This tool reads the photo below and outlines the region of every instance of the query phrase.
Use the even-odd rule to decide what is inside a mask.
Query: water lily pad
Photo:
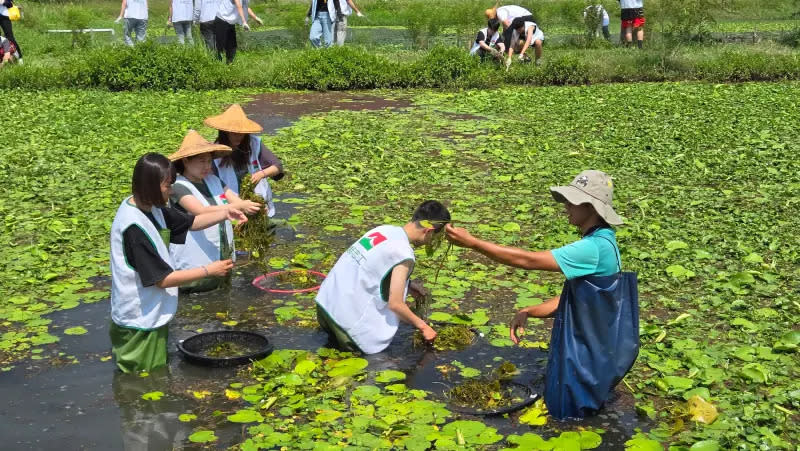
[[[301,375],[307,375],[311,373],[317,367],[317,363],[311,360],[306,359],[298,362],[294,369],[294,373]]]
[[[264,420],[262,416],[259,412],[253,410],[247,409],[238,410],[235,414],[227,416],[228,421],[236,423],[242,423],[263,422]]]
[[[688,401],[688,411],[691,416],[691,420],[705,424],[712,424],[718,416],[718,413],[716,407],[698,395],[693,395]]]
[[[152,401],[157,401],[161,399],[164,395],[164,393],[160,391],[152,391],[154,392],[149,392],[142,395],[141,398],[145,400]]]
[[[183,413],[185,414],[180,414],[178,418],[180,422],[190,422],[196,419],[197,419],[197,415],[190,413]]]
[[[721,448],[719,442],[715,440],[704,440],[695,443],[688,449],[691,451],[719,451]]]
[[[397,381],[401,381],[406,379],[406,374],[400,371],[392,370],[385,370],[378,373],[375,378],[376,382],[384,383],[388,383]]]
[[[542,399],[538,399],[534,404],[534,405],[524,410],[522,414],[519,418],[519,423],[526,424],[533,426],[541,426],[547,424],[547,409]]]
[[[196,443],[207,443],[216,441],[218,438],[213,431],[207,430],[200,430],[195,432],[188,437],[189,441]]]
[[[326,373],[331,377],[342,376],[353,376],[362,372],[368,366],[368,361],[362,358],[348,358],[334,363],[330,370]]]
[[[81,326],[77,326],[69,328],[68,328],[64,330],[64,334],[69,335],[82,335],[87,333],[88,331],[87,329]]]

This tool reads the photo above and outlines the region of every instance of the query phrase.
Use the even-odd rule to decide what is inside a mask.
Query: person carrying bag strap
[[[639,350],[638,287],[635,273],[623,272],[613,226],[624,223],[612,207],[613,183],[610,177],[601,171],[588,170],[580,173],[569,185],[550,188],[553,199],[564,204],[570,225],[577,226],[582,236],[580,240],[550,251],[532,251],[499,245],[473,237],[465,229],[446,226],[448,239],[457,245],[473,249],[497,262],[519,268],[564,273],[566,280],[561,295],[534,306],[523,308],[517,312],[510,324],[510,339],[518,345],[529,317],[541,318],[555,316],[551,339],[544,399],[553,418],[580,417],[595,414],[604,404],[613,390],[634,363]]]

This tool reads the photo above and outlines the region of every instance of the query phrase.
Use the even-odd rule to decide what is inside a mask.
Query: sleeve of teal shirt
[[[599,251],[595,243],[590,240],[583,239],[551,251],[554,258],[567,279],[572,279],[596,273],[599,258]]]

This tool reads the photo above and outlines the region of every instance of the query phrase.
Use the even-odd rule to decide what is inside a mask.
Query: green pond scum
[[[446,325],[439,328],[434,328],[437,332],[437,336],[431,345],[436,351],[459,350],[464,349],[474,342],[476,334],[474,330],[468,326],[464,325]],[[415,331],[412,340],[415,347],[422,347],[429,346],[425,341],[420,331]]]
[[[800,130],[797,126],[800,83],[652,83],[487,90],[386,92],[379,95],[409,98],[414,105],[399,110],[315,112],[263,139],[293,173],[293,180],[275,185],[281,205],[292,204],[298,209],[287,221],[300,238],[292,243],[276,243],[261,257],[271,271],[293,266],[327,271],[354,236],[371,224],[402,223],[418,203],[428,198],[447,199],[455,221],[483,239],[533,249],[551,249],[573,241],[578,235],[558,216],[564,214],[545,189],[586,168],[601,169],[615,177],[615,205],[628,223],[616,232],[626,270],[639,272],[641,352],[635,365],[618,388],[653,427],[629,437],[627,449],[795,449],[800,440],[800,358],[797,326],[800,322],[800,260],[795,217],[800,205]],[[108,298],[108,287],[97,276],[108,276],[108,228],[115,209],[129,191],[130,170],[135,159],[154,148],[171,153],[191,126],[210,136],[200,121],[247,94],[239,91],[132,93],[67,90],[37,91],[3,90],[7,115],[23,126],[6,135],[0,153],[1,210],[0,243],[5,251],[0,266],[0,369],[7,370],[32,356],[49,360],[60,351],[59,340],[92,339],[95,329],[84,323],[87,335],[71,336],[53,326],[45,314]],[[247,421],[238,449],[270,449],[289,442],[304,447],[426,449],[476,448],[553,449],[555,443],[589,450],[603,434],[573,425],[520,425],[517,433],[505,437],[479,420],[458,417],[424,391],[410,389],[401,381],[377,382],[365,359],[323,349],[318,352],[278,350],[235,379],[243,384],[236,408],[217,415],[198,411],[198,424]],[[430,321],[454,320],[479,330],[493,346],[510,346],[507,325],[516,309],[541,302],[560,292],[563,277],[500,267],[469,251],[453,247],[435,278],[439,261],[420,258],[413,272],[432,292]],[[277,307],[269,321],[313,321],[312,298],[253,299]],[[549,340],[550,323],[530,320],[522,344],[544,348]],[[694,395],[710,403],[719,414],[709,425],[686,416]],[[197,442],[216,440],[214,427],[194,430]],[[86,168],[92,168],[92,190],[85,189]]]
[[[253,352],[253,349],[245,345],[231,341],[223,341],[215,344],[202,352],[202,354],[208,357],[221,358],[226,358],[237,357],[249,354]]]

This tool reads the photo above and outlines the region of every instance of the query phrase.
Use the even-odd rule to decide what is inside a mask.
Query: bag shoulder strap
[[[621,262],[620,253],[618,248],[611,240],[606,237],[602,236],[597,236],[600,238],[604,239],[610,243],[615,252],[615,256],[617,257],[618,263],[618,272],[620,273],[622,272],[621,267]]]

